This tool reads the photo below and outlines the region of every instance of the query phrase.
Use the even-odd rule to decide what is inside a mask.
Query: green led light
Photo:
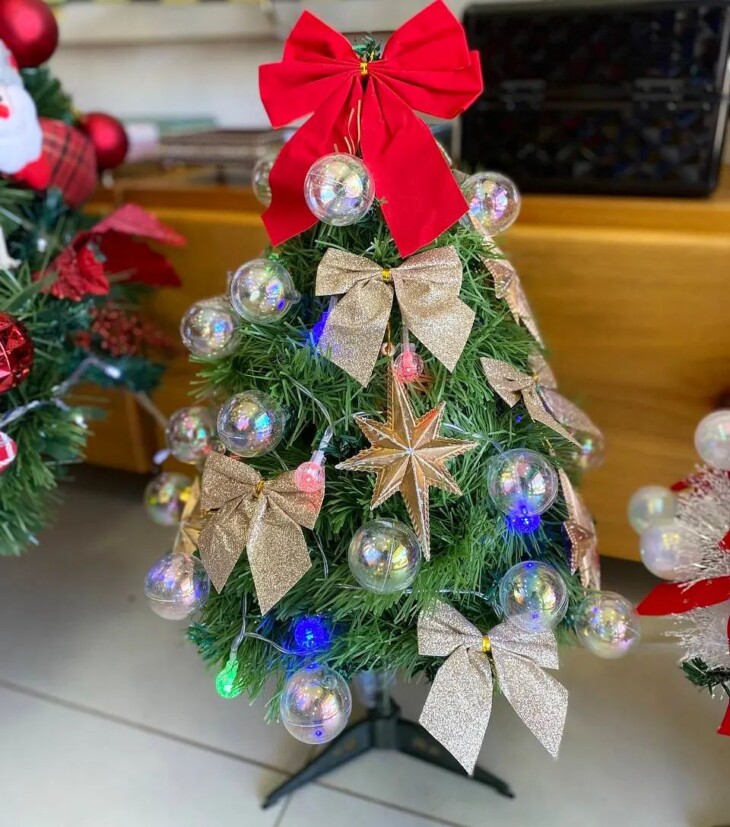
[[[243,687],[236,681],[238,669],[238,663],[237,659],[230,659],[216,677],[215,682],[216,689],[219,695],[224,698],[232,698],[236,697],[242,693]]]

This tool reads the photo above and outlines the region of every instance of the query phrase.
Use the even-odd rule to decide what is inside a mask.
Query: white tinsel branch
[[[712,607],[695,609],[682,615],[674,616],[678,628],[665,634],[679,639],[687,652],[680,660],[687,661],[698,658],[705,662],[710,669],[730,669],[730,645],[728,639],[728,621],[730,617],[730,600]]]
[[[695,534],[698,545],[702,550],[702,564],[686,574],[686,579],[693,582],[714,577],[730,575],[730,553],[720,547],[721,542],[730,530],[730,480],[726,472],[706,466],[700,466],[697,471],[696,482],[690,490],[682,493],[678,499],[677,518]]]

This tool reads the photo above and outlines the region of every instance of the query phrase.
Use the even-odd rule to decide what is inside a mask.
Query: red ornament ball
[[[80,118],[79,128],[90,140],[94,148],[98,169],[103,170],[116,168],[125,160],[129,147],[129,141],[125,128],[119,120],[110,115],[100,112],[90,112]]]
[[[4,432],[0,431],[0,473],[6,470],[14,461],[17,455],[17,446],[14,440]]]
[[[59,38],[59,30],[55,16],[49,6],[42,0],[0,0],[0,38],[12,53],[20,68],[38,67],[47,61],[56,50]]]
[[[34,354],[34,346],[29,333],[23,324],[9,314],[0,311],[0,394],[11,390],[19,385],[27,378],[33,364]]]
[[[294,477],[296,488],[303,493],[316,493],[322,490],[325,484],[325,470],[322,464],[312,461],[308,461],[303,463],[296,469]]]

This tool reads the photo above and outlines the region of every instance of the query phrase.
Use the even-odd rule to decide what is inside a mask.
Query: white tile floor
[[[730,740],[713,734],[723,712],[722,705],[696,693],[674,668],[675,649],[656,643],[655,630],[631,659],[604,663],[579,650],[564,654],[560,677],[572,693],[561,759],[553,763],[506,705],[498,699],[480,763],[510,781],[518,797],[512,802],[463,779],[390,753],[371,754],[270,810],[258,808],[264,794],[307,760],[308,749],[262,721],[261,706],[219,699],[193,648],[183,641],[182,626],[157,619],[145,606],[140,586],[146,567],[168,547],[171,534],[148,523],[139,504],[143,480],[85,470],[71,490],[57,525],[24,558],[0,560],[0,827],[199,827],[222,824],[249,827],[309,827],[345,823],[350,827],[425,827],[435,824],[481,827],[494,824],[600,827],[617,824],[642,827],[709,827],[730,822]],[[639,567],[608,565],[607,585],[630,593],[647,588]],[[410,717],[417,718],[427,687],[399,686],[395,694]]]

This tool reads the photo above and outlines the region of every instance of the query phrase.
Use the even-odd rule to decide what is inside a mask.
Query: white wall
[[[269,125],[258,98],[257,68],[260,63],[280,59],[282,38],[305,5],[338,29],[353,31],[386,30],[395,28],[413,13],[428,4],[428,0],[354,0],[298,3],[289,1],[280,3],[260,4],[236,4],[228,3],[181,6],[78,4],[67,5],[60,10],[61,45],[51,64],[82,110],[105,110],[124,118],[146,116],[212,116],[223,126],[256,127]],[[450,6],[459,16],[470,0],[451,0]]]

